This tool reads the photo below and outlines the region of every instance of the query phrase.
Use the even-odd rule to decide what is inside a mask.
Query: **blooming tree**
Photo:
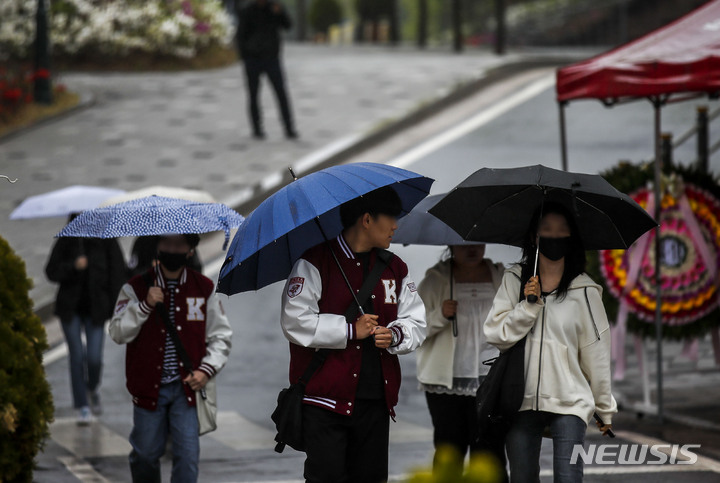
[[[208,47],[229,45],[232,39],[232,23],[220,0],[50,0],[51,41],[54,54],[67,56],[96,55],[126,57],[138,52],[186,58],[194,57],[200,51]],[[1,0],[0,5],[0,58],[29,58],[35,34],[35,12],[38,0]]]

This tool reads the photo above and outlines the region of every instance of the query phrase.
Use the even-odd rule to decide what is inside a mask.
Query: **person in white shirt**
[[[485,244],[449,246],[450,256],[428,269],[418,289],[426,308],[427,338],[417,352],[417,377],[421,388],[425,393],[434,428],[435,464],[438,460],[437,453],[443,447],[453,448],[459,458],[457,470],[462,470],[463,461],[468,451],[472,453],[488,448],[478,439],[477,407],[475,397],[477,389],[490,368],[482,362],[498,356],[498,350],[487,342],[482,330],[482,326],[490,309],[504,271],[503,265],[484,258]],[[495,453],[504,467],[505,459],[501,439]],[[457,336],[454,335],[453,324],[457,327]]]

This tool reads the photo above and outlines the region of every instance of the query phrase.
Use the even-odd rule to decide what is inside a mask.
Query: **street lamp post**
[[[49,74],[50,70],[50,56],[49,33],[48,18],[45,0],[37,0],[35,48],[34,50],[35,58],[35,70],[33,90],[35,103],[47,104],[51,104],[53,100],[51,81]]]

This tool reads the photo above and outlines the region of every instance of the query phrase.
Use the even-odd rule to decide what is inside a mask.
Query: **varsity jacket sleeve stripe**
[[[513,267],[505,272],[502,282],[494,299],[491,309],[483,326],[483,330],[488,342],[496,347],[501,351],[507,350],[526,335],[532,328],[543,307],[542,299],[533,304],[524,300],[518,303],[520,286],[520,275],[514,271],[518,267]]]
[[[402,287],[398,301],[397,319],[386,326],[394,331],[396,335],[395,341],[396,345],[390,347],[386,350],[392,354],[405,354],[413,351],[422,344],[426,336],[426,331],[425,308],[414,283],[407,275],[402,282]]]
[[[319,313],[319,301],[322,291],[321,277],[317,268],[305,259],[300,259],[296,263],[289,277],[282,295],[282,301],[281,324],[284,335],[290,342],[304,347],[338,349],[346,348],[348,338],[353,336],[348,330],[348,325],[343,315]],[[294,281],[291,291],[290,282]]]
[[[114,311],[114,313],[109,325],[109,334],[113,341],[119,344],[126,344],[132,342],[138,335],[143,325],[147,320],[151,311],[145,301],[139,301],[132,287],[128,284],[124,284],[119,294]]]
[[[605,424],[611,424],[613,415],[618,411],[617,404],[611,392],[611,341],[609,325],[599,290],[589,289],[587,293],[589,323],[595,324],[595,327],[588,327],[586,340],[590,340],[590,343],[579,348],[580,368],[589,382],[595,404],[596,411]]]
[[[212,377],[223,368],[228,359],[232,344],[232,330],[229,321],[220,304],[220,300],[216,294],[212,294],[208,299],[207,304],[206,337],[206,354],[203,358],[201,364],[198,369],[204,372],[208,377]]]

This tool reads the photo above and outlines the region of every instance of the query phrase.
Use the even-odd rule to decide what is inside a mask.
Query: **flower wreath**
[[[661,269],[663,338],[684,339],[701,336],[720,325],[718,306],[720,267],[720,187],[712,176],[690,168],[671,166],[663,175],[661,210]],[[619,312],[627,311],[627,327],[629,331],[642,336],[655,336],[654,322],[656,305],[655,288],[655,229],[640,238],[629,250],[606,250],[588,254],[588,274],[603,284],[605,289],[603,297],[610,319],[616,320]],[[653,168],[648,164],[638,166],[627,163],[621,163],[601,175],[619,190],[630,194],[633,199],[654,215]]]

